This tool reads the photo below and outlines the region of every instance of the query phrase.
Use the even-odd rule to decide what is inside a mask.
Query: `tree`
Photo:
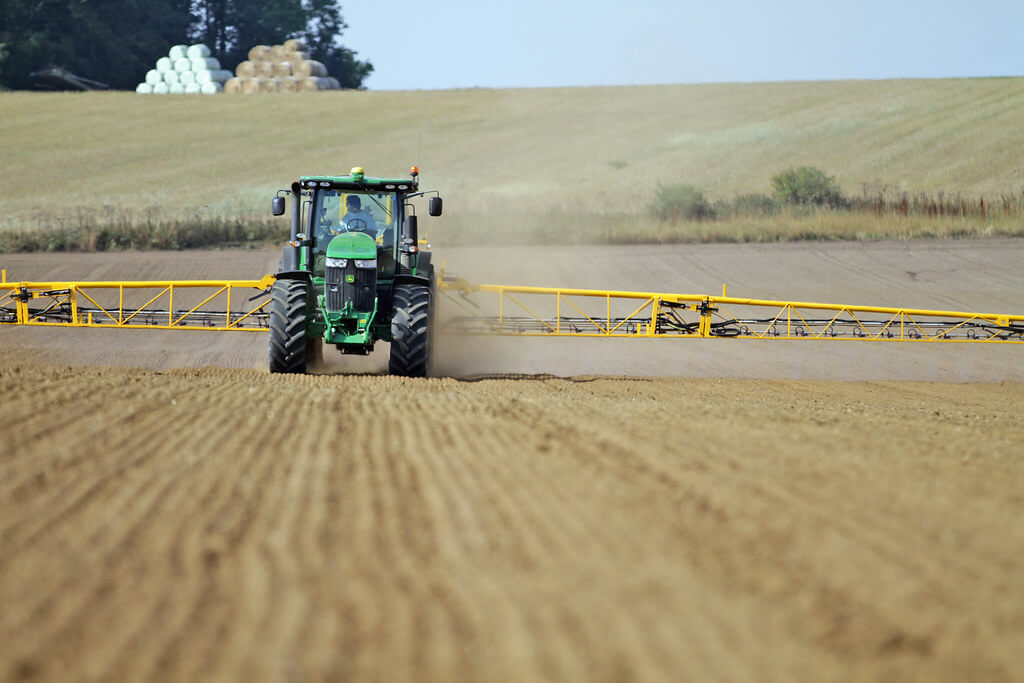
[[[804,166],[796,168],[790,168],[774,176],[772,182],[776,197],[780,202],[801,205],[827,206],[831,208],[838,208],[844,205],[846,201],[836,180],[833,176],[828,176],[818,168]]]
[[[61,66],[79,75],[107,83],[116,88],[132,89],[170,45],[181,41],[189,24],[189,0],[108,0],[104,2],[88,2],[81,0],[39,0],[35,2],[20,0],[0,0],[0,43],[4,46],[0,69],[0,84],[15,89],[32,87],[30,73],[50,64]]]
[[[344,21],[339,0],[192,0],[191,39],[211,46],[225,68],[234,69],[238,63],[246,59],[248,51],[254,45],[279,43],[290,38],[301,38],[307,45],[312,58],[324,63],[330,74],[339,80],[343,87],[360,88],[373,69],[369,62],[357,60],[355,53],[340,43],[341,34],[348,26]]]
[[[253,45],[278,43],[288,38],[303,38],[316,58],[346,87],[360,88],[373,67],[341,44],[340,37],[346,26],[337,0],[0,0],[0,86],[15,89],[32,88],[30,73],[50,64],[61,66],[81,76],[110,84],[114,88],[132,89],[172,45],[190,42],[207,42],[224,67],[233,69]]]

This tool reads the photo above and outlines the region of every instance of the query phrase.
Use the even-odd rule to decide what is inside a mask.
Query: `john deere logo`
[[[346,282],[350,283],[354,283],[355,278],[353,274],[349,274],[347,275],[346,276]]]

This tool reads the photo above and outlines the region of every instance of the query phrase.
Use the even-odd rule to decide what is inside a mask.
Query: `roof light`
[[[364,177],[364,169],[361,167],[353,167],[350,172],[351,179],[358,181],[362,181]]]
[[[410,170],[411,176],[415,178],[419,175],[419,171],[418,166],[412,166]]]

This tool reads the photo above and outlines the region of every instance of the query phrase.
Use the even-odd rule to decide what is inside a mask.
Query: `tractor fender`
[[[278,280],[300,280],[306,282],[311,288],[313,284],[311,272],[306,271],[294,270],[292,271],[286,271],[277,273],[273,276]]]
[[[405,273],[395,274],[394,281],[395,284],[419,284],[427,287],[431,287],[432,283],[431,279],[427,277]]]

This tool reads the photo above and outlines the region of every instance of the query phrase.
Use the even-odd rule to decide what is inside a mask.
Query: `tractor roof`
[[[305,176],[300,177],[299,184],[304,188],[322,187],[326,188],[352,190],[384,190],[415,191],[418,187],[418,177],[392,178],[369,177],[364,175],[361,168],[356,167],[347,175],[327,175]]]

